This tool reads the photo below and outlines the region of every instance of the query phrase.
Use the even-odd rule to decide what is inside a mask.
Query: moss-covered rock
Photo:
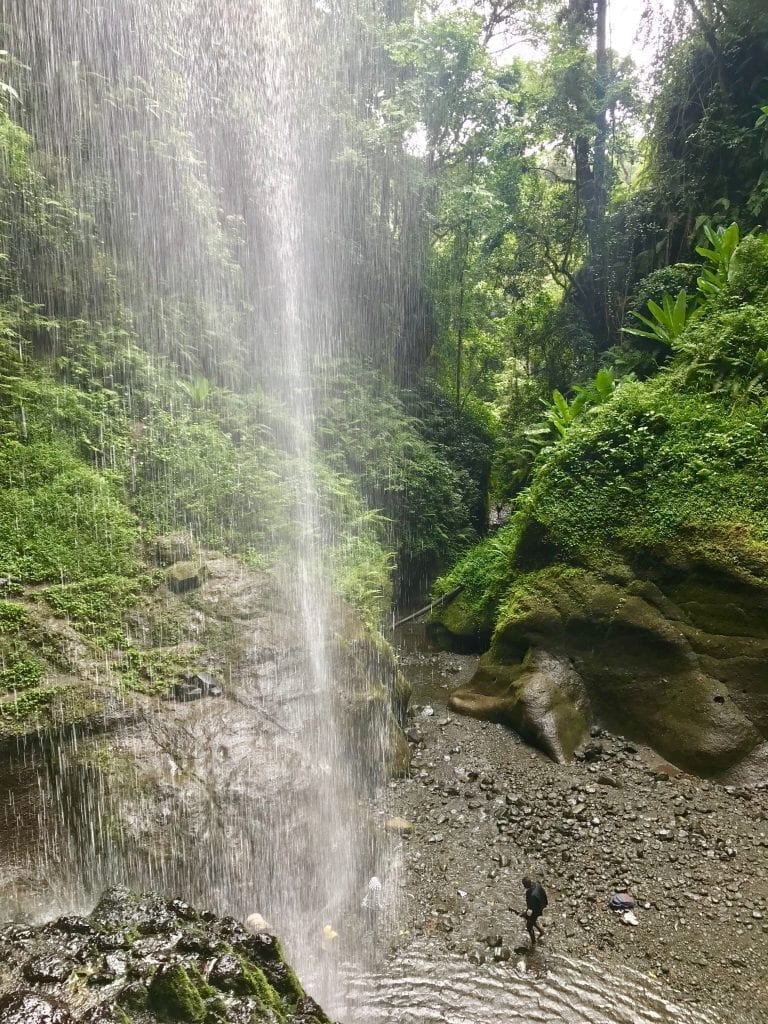
[[[205,1019],[206,1008],[202,998],[190,979],[189,974],[181,964],[161,965],[151,980],[148,992],[148,1008],[161,1020],[188,1022],[195,1024]]]
[[[503,714],[530,735],[520,702],[529,680],[525,660],[531,651],[545,651],[562,663],[570,662],[585,684],[594,714],[618,731],[647,742],[680,767],[718,777],[759,762],[768,746],[768,449],[768,379],[765,239],[744,242],[733,265],[729,289],[695,316],[677,340],[670,368],[647,382],[625,381],[608,400],[580,419],[541,458],[508,533],[475,549],[436,587],[438,594],[462,583],[462,594],[433,616],[432,637],[461,645],[491,615],[491,646],[471,690],[457,695],[457,702],[477,711],[486,701],[490,714]]]
[[[278,940],[270,935],[249,936],[234,920],[201,914],[182,900],[166,900],[155,894],[138,895],[118,886],[106,892],[89,918],[65,917],[38,928],[10,926],[0,930],[0,990],[4,991],[2,1006],[19,1012],[14,1021],[38,1020],[65,1023],[76,1020],[145,1024],[242,1024],[243,1020],[303,1024],[314,1017],[319,1023],[331,1024],[319,1006],[308,997],[285,960]],[[49,1013],[46,1007],[55,1007],[58,1016],[33,1016],[37,1011]],[[84,1004],[81,979],[87,979],[87,999]]]
[[[469,596],[465,594],[461,594],[433,614],[427,626],[427,631],[430,638],[436,645],[460,653],[472,653],[486,646],[491,632],[489,624],[483,616],[479,615]]]
[[[576,686],[546,684],[547,673],[539,671],[537,650],[544,649],[561,663],[569,661],[586,685],[595,716],[618,732],[649,743],[668,759],[689,770],[711,775],[725,773],[758,752],[768,736],[768,579],[749,578],[748,559],[730,551],[733,572],[728,576],[721,557],[714,566],[705,561],[702,548],[677,546],[668,560],[660,550],[652,564],[646,551],[643,560],[643,576],[605,575],[579,567],[556,567],[519,577],[502,606],[492,644],[470,686],[454,695],[454,707],[502,719],[558,758],[560,752],[537,722],[542,715],[550,723],[560,715],[563,725],[554,733],[573,738],[587,724],[586,705]],[[573,748],[569,738],[560,743],[563,753]],[[562,718],[562,709],[572,701],[572,711]]]
[[[205,564],[194,561],[180,561],[173,564],[165,571],[165,578],[168,586],[174,593],[184,593],[199,588],[204,581],[207,573]]]

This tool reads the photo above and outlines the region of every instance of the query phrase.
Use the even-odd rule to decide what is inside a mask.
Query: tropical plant
[[[689,305],[689,297],[685,289],[681,289],[674,301],[668,293],[663,296],[661,306],[652,300],[648,301],[647,307],[652,317],[633,312],[631,315],[645,325],[645,329],[637,327],[623,327],[624,332],[635,336],[651,338],[669,346],[684,330],[690,317],[697,307],[695,297]]]
[[[193,405],[200,408],[204,407],[211,393],[212,389],[211,382],[205,377],[201,375],[194,375],[191,381],[180,380],[176,382],[190,399]]]
[[[704,232],[711,247],[697,246],[695,251],[712,265],[705,266],[697,281],[698,288],[703,297],[707,299],[719,296],[728,284],[732,258],[741,238],[738,224],[733,222],[726,228],[721,226],[715,229],[709,224],[704,225]]]

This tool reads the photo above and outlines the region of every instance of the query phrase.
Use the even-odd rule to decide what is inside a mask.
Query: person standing
[[[531,940],[531,946],[536,945],[536,937],[534,929],[542,936],[545,930],[538,923],[538,919],[543,913],[548,904],[547,894],[542,885],[526,876],[521,880],[525,891],[526,909],[521,915],[526,920],[526,927]]]

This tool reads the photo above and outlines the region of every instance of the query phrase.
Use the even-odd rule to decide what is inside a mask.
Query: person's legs
[[[536,942],[534,929],[536,929],[541,937],[544,933],[544,929],[538,922],[540,914],[535,913],[527,918],[526,923],[527,929],[531,937],[532,945]]]

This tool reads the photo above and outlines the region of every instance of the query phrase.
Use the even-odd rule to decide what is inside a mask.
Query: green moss
[[[292,1005],[296,1005],[305,994],[300,982],[294,971],[290,966],[286,965],[284,977],[281,983],[281,995]]]
[[[437,580],[433,593],[433,601],[461,586],[461,593],[449,602],[435,608],[430,620],[429,631],[434,640],[447,646],[465,643],[470,646],[477,643],[482,646],[490,638],[499,605],[510,582],[514,578],[516,552],[521,533],[523,519],[519,516],[492,537],[487,538],[468,552],[449,574]]]
[[[196,1024],[203,1021],[206,1015],[206,1008],[201,995],[193,983],[183,965],[177,964],[167,968],[158,970],[153,977],[148,990],[148,1006],[163,1020],[184,1022],[184,1024]]]
[[[104,706],[102,700],[83,685],[54,685],[46,687],[36,687],[0,700],[0,737],[23,735],[40,730],[53,730],[85,721],[103,714]]]
[[[197,666],[197,657],[202,648],[196,647],[187,653],[181,654],[172,649],[146,649],[131,647],[123,651],[122,659],[116,666],[124,685],[128,690],[152,696],[164,695],[172,684],[177,683],[184,673],[193,671]]]
[[[52,706],[57,699],[67,692],[67,686],[53,686],[35,688],[10,699],[6,699],[0,702],[0,721],[5,723],[31,724],[45,719],[49,716]]]
[[[273,1010],[280,1021],[284,1020],[283,1005],[278,993],[273,989],[263,971],[257,966],[244,957],[236,955],[239,961],[242,971],[241,985],[235,990],[237,994],[252,996],[263,1008]]]
[[[147,574],[129,576],[109,575],[65,585],[48,586],[42,591],[43,597],[56,614],[66,618],[101,647],[118,646],[125,638],[125,618],[130,609],[134,608],[151,590],[156,584],[155,578]]]

